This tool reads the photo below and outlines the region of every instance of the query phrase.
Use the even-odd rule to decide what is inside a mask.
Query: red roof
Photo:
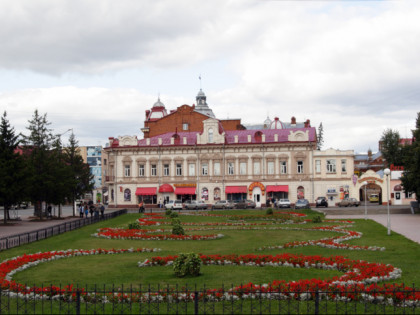
[[[247,193],[247,186],[226,186],[225,191],[227,194],[238,193]]]
[[[178,195],[195,195],[196,193],[196,188],[194,187],[176,187],[175,190],[175,194]]]
[[[136,191],[135,195],[156,195],[156,193],[157,189],[154,187],[144,187],[140,188],[137,188]]]
[[[289,189],[288,185],[267,185],[266,188],[266,192],[288,192],[289,190]]]
[[[159,187],[159,193],[170,193],[174,192],[174,191],[173,187],[169,184],[164,184]]]

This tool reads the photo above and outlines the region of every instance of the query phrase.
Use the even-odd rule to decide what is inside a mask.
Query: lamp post
[[[365,220],[367,220],[367,200],[366,191],[368,182],[366,181],[365,181],[361,184],[364,186],[364,190],[365,194],[364,193],[365,198],[364,196],[365,212]]]
[[[390,215],[389,202],[390,198],[389,193],[389,177],[391,172],[389,168],[386,168],[384,171],[385,176],[386,174],[387,180],[386,184],[387,188],[387,235],[391,235],[391,228]]]

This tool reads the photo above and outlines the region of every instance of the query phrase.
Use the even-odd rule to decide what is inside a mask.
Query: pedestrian
[[[95,208],[93,204],[92,203],[89,207],[90,216],[93,217],[94,212],[94,208]]]
[[[94,210],[94,215],[95,219],[99,219],[99,212],[98,203],[95,207],[94,205],[93,212]]]
[[[79,206],[79,214],[80,218],[83,218],[84,214],[84,208],[82,203],[80,203]]]
[[[159,202],[158,203],[159,209],[162,208],[162,202],[161,198],[159,198]]]
[[[139,206],[139,213],[145,212],[144,211],[144,206],[143,201],[140,201]]]
[[[50,212],[52,212],[52,208],[51,205],[48,205],[47,209],[48,215],[48,217],[52,218],[50,217],[52,217],[52,213]]]
[[[101,217],[104,218],[104,214],[105,208],[103,204],[102,203],[100,207]]]
[[[87,218],[89,213],[88,205],[85,203],[84,208],[85,218]]]

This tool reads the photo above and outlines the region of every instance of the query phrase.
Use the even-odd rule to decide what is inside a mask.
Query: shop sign
[[[390,170],[393,171],[404,171],[404,166],[396,166],[393,164],[390,165]]]
[[[249,186],[248,191],[249,189],[249,195],[252,195],[252,192],[255,187],[259,187],[261,190],[263,197],[265,194],[265,188],[263,184],[259,182],[254,182]]]
[[[383,180],[379,178],[373,177],[364,177],[366,178],[359,179],[358,182],[361,183],[365,181],[369,182],[367,183],[372,183],[373,185],[376,181],[382,183],[383,183]]]
[[[336,189],[335,188],[331,188],[327,190],[327,193],[336,193]]]
[[[196,184],[194,183],[189,183],[185,184],[173,184],[173,186],[178,188],[185,187],[196,187]]]

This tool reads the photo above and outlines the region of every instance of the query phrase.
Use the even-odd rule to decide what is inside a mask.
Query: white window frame
[[[327,173],[336,173],[336,160],[334,159],[328,159],[326,162],[326,169]]]
[[[169,164],[164,164],[164,176],[169,176],[170,174],[170,168]]]
[[[145,165],[143,164],[139,164],[139,177],[144,177],[145,175]]]
[[[346,159],[342,159],[341,162],[341,169],[342,173],[346,173],[347,171],[347,161]]]
[[[240,175],[246,175],[247,173],[247,163],[245,162],[240,162]]]
[[[183,123],[182,126],[184,131],[187,131],[189,127],[189,124],[187,123]]]
[[[176,176],[182,176],[182,163],[176,163]]]
[[[315,172],[317,173],[321,173],[321,160],[315,160]]]
[[[130,177],[131,175],[131,166],[126,164],[125,166],[124,164],[124,177]]]
[[[303,174],[304,172],[304,164],[302,160],[298,161],[297,162],[297,173],[299,174]]]
[[[213,172],[215,176],[220,176],[221,173],[220,164],[221,166],[220,162],[215,162],[214,165],[214,170]]]
[[[258,161],[254,161],[253,164],[253,174],[256,175],[260,175],[261,173],[261,163]]]
[[[188,176],[195,176],[195,163],[189,163],[188,166]]]
[[[208,176],[208,163],[203,163],[202,166],[202,175],[204,176]]]
[[[267,171],[268,175],[274,175],[275,172],[274,167],[274,162],[272,161],[268,161],[267,164]]]
[[[228,162],[228,175],[234,175],[234,163],[232,162]]]
[[[214,141],[214,137],[213,130],[214,129],[210,128],[208,130],[208,143],[213,143]]]
[[[151,176],[157,176],[157,165],[155,164],[151,164]]]
[[[287,174],[287,161],[281,161],[280,164],[281,167],[280,172],[282,174]]]

